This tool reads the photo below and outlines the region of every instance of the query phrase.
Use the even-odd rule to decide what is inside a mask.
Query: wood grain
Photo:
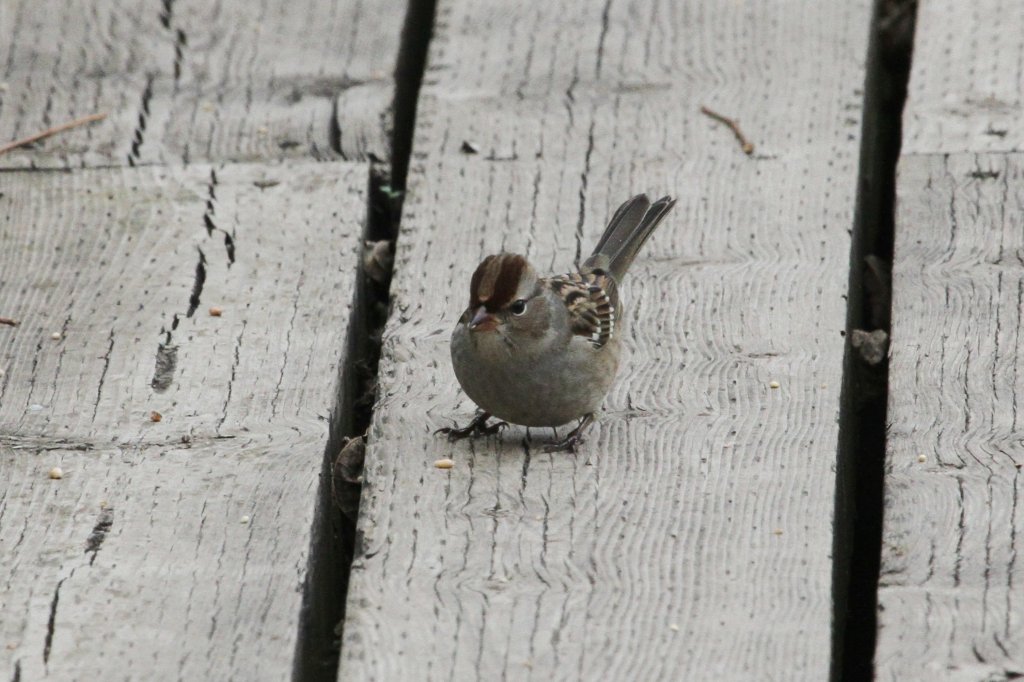
[[[612,2],[573,2],[547,6],[537,2],[493,2],[469,11],[457,2],[439,2],[437,23],[420,99],[415,155],[459,155],[464,139],[479,147],[479,156],[495,160],[534,159],[606,166],[634,159],[629,152],[648,160],[682,161],[712,154],[726,160],[741,149],[729,129],[698,112],[703,105],[738,121],[754,146],[757,160],[804,154],[830,159],[859,135],[863,94],[861,80],[840,78],[833,70],[842,62],[863,73],[868,4],[862,1],[825,6],[793,0],[764,5],[746,1],[721,8],[702,3],[662,0],[646,3]],[[827,66],[807,57],[807,49],[820,56]]]
[[[1024,674],[1024,595],[1017,557],[1017,529],[1024,525],[1024,507],[1018,504],[1024,460],[1017,421],[1017,396],[1024,387],[1018,377],[1024,233],[1021,228],[1022,120],[1023,47],[1016,27],[1024,17],[1018,4],[992,0],[966,4],[929,0],[920,3],[898,174],[887,450],[876,665],[878,679],[897,680],[918,678],[960,680],[1011,679]]]
[[[389,158],[394,76],[406,4],[403,0],[368,3],[364,0],[260,0],[256,2],[209,2],[202,0],[124,3],[107,0],[13,0],[0,3],[0,34],[12,38],[0,51],[0,141],[20,138],[89,113],[108,112],[106,121],[86,129],[71,131],[0,158],[3,167],[66,167],[267,160],[288,158],[347,159]],[[345,94],[355,87],[357,96]]]
[[[925,672],[930,679],[1006,679],[1024,673],[1024,568],[1018,562],[1019,529],[1024,528],[1021,471],[1024,461],[1016,399],[1024,390],[1019,353],[1024,282],[1023,157],[1017,153],[904,156],[900,164],[898,232],[894,277],[893,346],[890,373],[890,416],[881,583],[879,593],[880,629],[876,662],[879,679],[912,679]]]
[[[1024,25],[1024,5],[1014,0],[980,0],[966,4],[952,0],[920,0],[917,15],[913,60],[904,127],[903,153],[934,153],[1024,151],[1024,44],[1020,39],[1020,26]]]
[[[460,2],[441,2],[419,112],[381,372],[382,385],[369,442],[360,525],[361,545],[353,570],[338,679],[827,679],[830,669],[833,506],[847,273],[857,174],[862,73],[869,26],[869,3],[626,3]],[[481,256],[501,249],[524,252],[541,270],[563,271],[593,244],[618,202],[638,191],[676,194],[680,202],[635,265],[622,293],[629,327],[627,359],[595,432],[577,456],[539,453],[551,432],[510,428],[498,439],[450,445],[431,431],[472,413],[451,372],[447,339],[464,303],[470,275]],[[739,121],[760,150],[744,156],[730,131],[698,113],[704,103]],[[447,455],[457,463],[450,471],[435,469],[432,462]],[[460,151],[464,139],[479,147],[476,155]]]
[[[366,202],[367,165],[288,163],[281,165],[6,173],[0,198],[0,283],[4,312],[22,324],[0,329],[0,612],[0,666],[6,679],[171,679],[281,679],[291,675],[318,486],[332,411],[337,410],[338,386]],[[64,471],[59,481],[47,477],[55,465]]]

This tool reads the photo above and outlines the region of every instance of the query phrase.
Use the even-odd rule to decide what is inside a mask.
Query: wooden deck
[[[945,1],[924,2],[919,11],[918,34],[905,116],[905,142],[899,165],[896,253],[893,275],[893,341],[882,567],[879,593],[880,623],[876,670],[880,679],[903,680],[924,674],[933,679],[1014,679],[1024,676],[1024,565],[1018,556],[1024,522],[1022,425],[1017,406],[1024,389],[1020,354],[1024,283],[1024,102],[1024,43],[1015,27],[1024,16],[1020,6],[988,0],[967,6]],[[956,35],[971,35],[972,49]]]
[[[829,674],[832,612],[832,535],[847,273],[855,199],[863,69],[871,5],[865,2],[749,6],[664,3],[641,15],[625,6],[466,1],[441,3],[419,105],[413,160],[398,250],[392,317],[385,334],[381,392],[370,437],[360,522],[363,549],[353,568],[339,679],[518,679],[579,676],[584,679],[826,679]],[[525,429],[508,429],[500,439],[452,446],[432,435],[433,430],[472,413],[472,406],[452,380],[447,338],[464,302],[470,274],[483,255],[503,249],[524,252],[545,269],[567,269],[595,241],[617,202],[640,189],[680,199],[626,284],[629,358],[594,435],[578,456],[545,455],[524,442]],[[758,149],[747,157],[727,129],[699,113],[702,104],[737,116]],[[446,473],[430,466],[439,457],[452,457],[457,466]],[[803,88],[816,100],[774,97]],[[754,78],[748,61],[771,51]],[[480,150],[474,155],[459,150],[465,140]],[[533,431],[534,444],[551,436]]]
[[[280,679],[311,674],[310,640],[332,638],[335,622],[317,623],[316,562],[324,558],[321,471],[353,411],[342,399],[363,234],[367,220],[372,159],[390,155],[390,112],[406,3],[308,2],[213,3],[185,0],[145,3],[17,0],[0,4],[0,33],[8,37],[0,70],[0,140],[16,139],[86,114],[107,113],[107,118],[0,157],[0,311],[21,324],[0,329],[0,662],[5,679]],[[47,477],[54,466],[63,470],[59,481]]]
[[[862,372],[847,333],[863,323],[861,257],[887,228],[881,129],[896,130],[899,103],[881,102],[878,70],[912,41],[885,43],[895,2],[653,0],[649,3],[438,0],[333,0],[116,3],[110,0],[7,0],[0,15],[0,145],[96,112],[107,117],[0,155],[0,316],[18,323],[0,326],[0,672],[6,679],[589,680],[866,680],[877,628],[874,670],[879,679],[998,680],[1024,675],[1024,581],[1017,558],[1022,452],[1016,411],[1024,240],[1021,10],[1005,0],[920,0],[898,173],[890,364]],[[541,453],[550,432],[511,427],[498,437],[452,445],[432,432],[473,413],[450,368],[447,341],[479,258],[502,249],[523,252],[542,270],[563,271],[587,254],[618,202],[641,190],[679,200],[624,284],[628,354],[596,428],[577,455]],[[331,506],[330,466],[343,440],[370,422],[356,530]],[[387,211],[401,200],[392,286],[366,281],[364,240],[390,236]],[[885,437],[884,505],[864,492],[874,454],[864,430]],[[863,575],[853,549],[878,554],[873,518],[882,524],[880,575]],[[377,370],[378,384],[369,415],[356,379]],[[751,152],[702,106],[738,121]],[[385,303],[390,310],[380,338],[371,321]]]

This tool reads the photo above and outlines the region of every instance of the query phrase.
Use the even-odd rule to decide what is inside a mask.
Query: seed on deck
[[[214,306],[214,307],[209,308],[209,315],[215,317],[221,317],[223,312],[222,308]]]
[[[56,331],[51,334],[51,338],[54,340],[61,340],[63,337],[62,333],[58,331]]]
[[[54,467],[49,470],[48,475],[50,479],[57,480],[62,479],[63,475],[63,470],[59,467]]]
[[[162,419],[162,414],[155,410],[151,411],[149,417],[152,422],[160,422]]]
[[[434,466],[439,469],[452,469],[455,464],[453,460],[447,458],[443,458],[435,461]]]
[[[769,387],[772,389],[776,389],[780,388],[780,383],[777,381],[775,381],[774,380],[769,383]]]
[[[927,460],[927,456],[923,454],[920,454],[916,460],[920,463],[925,463]]]

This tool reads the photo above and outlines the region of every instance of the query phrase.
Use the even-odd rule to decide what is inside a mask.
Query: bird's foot
[[[584,442],[584,433],[594,420],[594,415],[591,413],[584,416],[577,427],[561,440],[547,445],[543,447],[543,451],[547,453],[560,452],[571,452],[576,453],[576,446]]]
[[[443,427],[437,430],[433,433],[438,434],[442,433],[447,435],[448,440],[452,442],[463,439],[497,434],[502,429],[508,427],[508,423],[503,421],[499,421],[492,424],[487,424],[488,419],[492,416],[489,413],[480,411],[469,424],[464,427]]]

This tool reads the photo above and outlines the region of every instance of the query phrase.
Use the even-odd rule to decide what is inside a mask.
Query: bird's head
[[[542,295],[542,282],[534,269],[522,255],[503,253],[486,257],[478,266],[472,277],[470,288],[470,302],[459,322],[475,334],[499,331],[507,333],[524,332],[539,336],[546,330],[549,320],[549,313],[546,299]]]

